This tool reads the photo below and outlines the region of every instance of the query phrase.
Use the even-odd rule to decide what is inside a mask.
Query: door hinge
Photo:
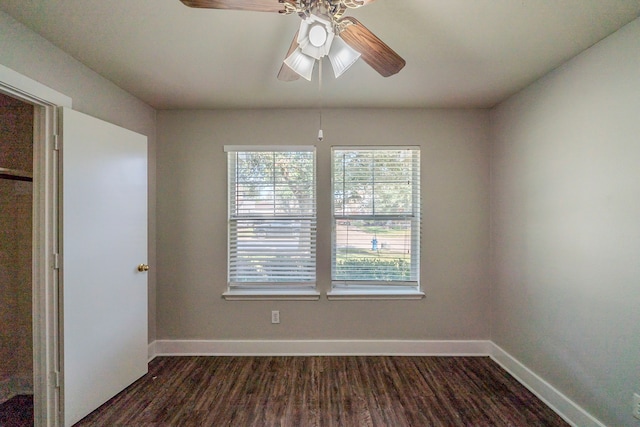
[[[60,142],[59,135],[55,134],[53,136],[53,150],[58,151],[60,150]]]
[[[54,388],[60,388],[60,372],[56,371],[53,371],[51,374],[51,383]]]
[[[53,269],[59,269],[60,267],[60,262],[59,260],[60,258],[58,253],[54,253],[53,255],[52,266],[53,264]]]

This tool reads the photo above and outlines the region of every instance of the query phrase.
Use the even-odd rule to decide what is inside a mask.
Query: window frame
[[[420,174],[421,150],[419,146],[357,145],[359,146],[332,146],[330,155],[331,183],[330,193],[331,206],[331,289],[327,294],[328,299],[364,300],[373,299],[422,299],[425,295],[421,290],[420,272],[421,268],[421,258],[420,254],[421,244],[421,178]],[[347,215],[336,215],[335,158],[337,151],[380,151],[391,150],[395,151],[404,149],[415,151],[417,156],[414,163],[417,167],[412,167],[412,212],[407,215],[398,214],[384,215],[359,215],[355,214]],[[335,280],[337,246],[336,242],[337,236],[336,228],[339,221],[368,220],[372,219],[389,220],[410,220],[412,224],[411,243],[412,279],[408,281],[362,280]]]
[[[226,265],[227,271],[227,291],[222,294],[226,300],[317,300],[320,296],[317,287],[317,224],[318,220],[317,201],[317,151],[315,146],[271,145],[258,146],[254,145],[225,145],[224,150],[227,160],[227,181],[226,185],[227,197],[227,261]],[[241,153],[244,152],[313,152],[313,216],[298,215],[297,218],[304,217],[311,220],[314,225],[311,229],[313,234],[313,242],[311,246],[313,253],[313,261],[315,272],[314,281],[270,282],[240,282],[231,280],[232,244],[232,227],[241,216],[232,217],[232,208],[233,204],[231,198],[235,196],[235,190],[231,188],[232,183],[228,176],[237,165],[235,161],[231,164],[230,153]],[[271,217],[267,216],[262,218],[273,218],[276,222],[288,219],[295,220],[287,216],[279,217],[275,215]]]

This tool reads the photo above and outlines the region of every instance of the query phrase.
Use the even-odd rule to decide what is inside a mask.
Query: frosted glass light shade
[[[287,57],[284,61],[285,64],[302,77],[309,81],[311,81],[313,70],[315,63],[315,59],[303,53],[300,48],[297,48],[292,54]]]
[[[348,69],[360,58],[361,54],[352,48],[338,36],[334,38],[331,50],[328,55],[336,78],[343,74]]]

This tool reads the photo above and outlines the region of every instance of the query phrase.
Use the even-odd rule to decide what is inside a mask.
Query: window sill
[[[347,290],[341,289],[339,290],[333,290],[327,293],[327,298],[330,300],[419,300],[424,298],[425,296],[424,292],[413,290]]]
[[[234,290],[225,292],[222,296],[225,300],[234,301],[261,301],[276,300],[287,301],[292,300],[315,301],[320,299],[320,293],[314,290],[250,290]]]

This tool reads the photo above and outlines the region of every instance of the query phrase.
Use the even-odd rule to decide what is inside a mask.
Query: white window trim
[[[321,295],[317,288],[317,281],[312,283],[301,283],[299,287],[294,283],[288,283],[280,285],[276,282],[272,283],[243,283],[227,282],[227,291],[222,294],[222,298],[228,301],[290,301],[294,300],[305,301],[314,301],[319,300]],[[271,145],[225,145],[223,149],[225,153],[232,152],[266,152],[283,151],[316,152],[316,146]],[[314,156],[314,177],[315,185],[317,186],[317,153]],[[317,187],[314,192],[317,200]],[[229,191],[229,186],[227,182],[227,191]],[[317,221],[317,208],[316,210],[316,223]],[[227,249],[227,257],[230,256]],[[229,238],[228,230],[227,232],[227,238]]]
[[[421,269],[419,266],[417,281],[405,282],[390,282],[387,287],[379,281],[359,281],[331,280],[331,290],[326,293],[328,300],[420,300],[425,298],[425,294],[421,289],[420,273]],[[332,249],[335,244],[335,237],[334,220],[367,219],[366,216],[335,215],[333,191],[334,186],[333,177],[333,167],[334,151],[345,150],[400,150],[405,149],[418,150],[421,156],[420,146],[376,146],[361,145],[357,146],[331,146],[331,191],[331,220],[332,224],[331,237]],[[418,206],[418,223],[421,228],[421,194],[414,194],[414,206]],[[411,242],[415,252],[420,246],[420,242]],[[422,235],[419,229],[417,235]],[[333,252],[331,258],[333,263]],[[417,250],[418,254],[422,251]],[[420,254],[418,258],[420,263]]]
[[[425,293],[419,290],[413,289],[374,289],[368,288],[370,289],[334,289],[328,292],[327,293],[327,299],[330,300],[420,300],[425,298]]]
[[[271,301],[275,300],[282,301],[300,300],[305,301],[315,301],[319,300],[321,295],[319,291],[315,290],[268,290],[264,289],[248,290],[236,290],[229,290],[222,295],[225,300],[232,301]]]
[[[302,145],[225,145],[223,148],[225,152],[266,152],[285,151],[308,152],[316,152],[316,146]]]

